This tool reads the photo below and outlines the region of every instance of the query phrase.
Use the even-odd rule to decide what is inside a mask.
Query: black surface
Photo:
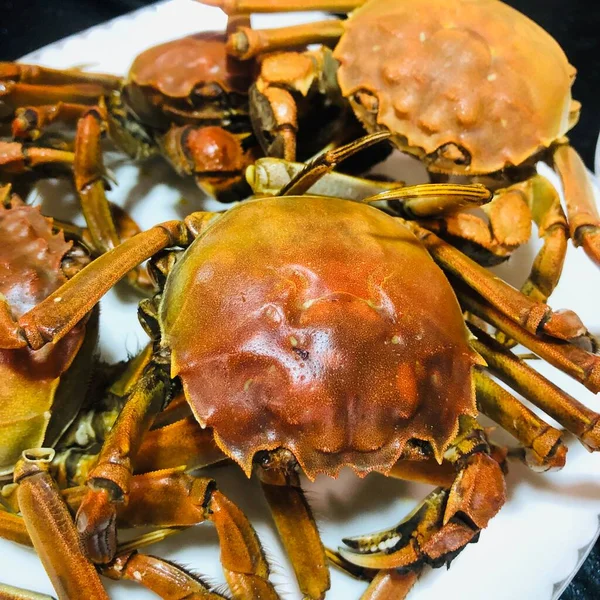
[[[583,156],[588,166],[593,169],[594,150],[600,127],[600,6],[594,0],[511,0],[507,2],[525,13],[541,25],[554,36],[564,49],[571,63],[577,67],[578,75],[574,88],[574,97],[583,103],[582,119],[570,134],[571,141]],[[0,60],[12,60],[44,45],[150,3],[142,0],[0,0]],[[598,600],[600,596],[600,542],[563,596],[563,600]],[[477,591],[471,591],[470,595],[477,597]]]

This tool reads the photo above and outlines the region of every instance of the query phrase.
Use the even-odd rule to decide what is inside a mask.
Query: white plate
[[[570,437],[568,463],[563,472],[537,475],[513,463],[508,478],[509,500],[475,545],[469,545],[449,569],[427,570],[410,597],[421,600],[454,600],[468,597],[478,600],[548,600],[558,597],[583,560],[598,533],[600,508],[600,456],[589,454]],[[226,22],[220,12],[186,0],[171,0],[128,15],[51,45],[28,56],[24,59],[54,67],[85,65],[92,70],[124,73],[136,54],[151,45],[203,29],[221,29]],[[327,545],[336,547],[343,536],[374,531],[398,522],[428,491],[428,487],[390,480],[376,474],[360,480],[345,471],[337,481],[323,477],[305,486]],[[109,193],[110,199],[126,207],[144,228],[207,206],[195,186],[176,177],[165,163],[158,159],[138,169],[120,159],[110,164],[120,185]],[[256,527],[275,568],[273,579],[285,598],[301,597],[256,483],[247,481],[236,468],[215,471],[220,487],[244,509]],[[577,311],[595,334],[600,334],[600,314],[597,308],[600,295],[600,274],[580,250],[569,249],[562,282],[552,298],[553,307],[568,307]],[[102,300],[102,351],[109,360],[121,359],[143,346],[145,337],[136,319],[136,298],[121,287]],[[151,552],[167,557],[221,582],[216,537],[211,525],[199,526],[152,548]],[[52,595],[52,588],[34,552],[0,540],[0,581]],[[57,217],[72,218],[79,210],[68,184],[47,182],[39,188],[46,209]],[[517,286],[525,279],[536,245],[521,249],[500,272]],[[600,406],[599,400],[577,383],[547,365],[539,364],[540,369],[566,390],[590,406]],[[330,598],[338,600],[358,598],[366,586],[333,570]],[[107,582],[111,596],[118,599],[148,598],[152,595],[137,585]],[[263,17],[256,22],[263,26],[305,20],[306,14],[290,18]],[[413,180],[422,174],[412,163],[403,162]]]

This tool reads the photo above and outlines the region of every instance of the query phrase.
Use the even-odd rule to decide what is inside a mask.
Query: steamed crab
[[[454,175],[482,181],[498,194],[485,210],[490,223],[476,215],[462,212],[432,224],[433,229],[485,264],[494,264],[507,258],[514,249],[530,237],[532,216],[545,243],[537,258],[535,271],[523,291],[544,302],[556,285],[563,265],[568,237],[600,265],[600,220],[584,164],[564,136],[578,119],[580,105],[570,97],[575,71],[554,38],[519,12],[497,0],[284,0],[276,3],[259,0],[203,0],[204,4],[223,8],[228,14],[311,10],[352,11],[346,21],[327,21],[277,29],[257,30],[242,27],[229,38],[229,53],[243,60],[264,53],[259,76],[251,91],[251,114],[255,130],[266,153],[294,161],[296,139],[304,133],[297,127],[297,101],[323,94],[333,102],[348,105],[368,131],[389,130],[393,145],[423,162],[434,181],[442,181]],[[568,221],[556,193],[549,191],[550,184],[534,172],[537,159],[552,163],[563,180]],[[326,48],[301,53],[288,50],[311,41],[334,46],[333,54]]]
[[[32,170],[56,172],[59,167],[73,172],[76,187],[95,250],[103,252],[117,245],[120,241],[115,221],[105,197],[106,176],[100,142],[105,131],[117,146],[134,158],[144,158],[160,152],[180,175],[193,176],[201,188],[223,201],[230,201],[244,195],[247,190],[243,175],[246,166],[252,162],[256,147],[248,118],[248,93],[253,67],[226,56],[224,33],[202,32],[150,48],[136,57],[126,77],[68,69],[63,71],[19,63],[0,63],[0,119],[11,121],[13,140],[0,142],[0,175],[3,179]],[[45,134],[52,123],[76,126],[75,149],[57,143]]]
[[[467,332],[461,307],[491,323],[596,392],[600,391],[600,358],[586,349],[587,331],[572,311],[556,312],[510,287],[420,225],[367,206],[376,196],[359,202],[307,195],[284,195],[247,201],[222,214],[194,213],[182,222],[167,222],[138,235],[98,259],[3,333],[13,344],[38,348],[62,338],[119,278],[148,257],[161,294],[140,304],[140,319],[154,342],[153,353],[107,440],[88,479],[89,491],[79,507],[77,522],[89,553],[99,564],[111,560],[116,549],[115,519],[131,502],[133,464],[143,456],[138,448],[154,420],[180,384],[197,421],[209,432],[218,451],[249,473],[258,474],[305,597],[322,598],[329,585],[326,558],[351,573],[374,580],[366,598],[403,597],[423,564],[443,565],[478,535],[504,503],[504,475],[476,418],[478,411],[488,415],[522,442],[520,458],[535,469],[561,468],[566,457],[561,435],[485,374],[483,363],[577,436],[590,450],[600,449],[600,416],[564,393],[471,323],[472,339]],[[324,549],[299,482],[298,471],[335,477],[345,464],[361,475],[374,471],[405,478],[415,477],[440,485],[409,518],[388,530],[347,540],[338,554]],[[185,490],[168,484],[159,472],[152,479],[156,494],[173,493],[171,502],[156,504],[155,514],[170,519],[169,525],[187,525],[188,513],[170,510],[185,498],[222,518],[230,546],[223,550],[226,577],[235,598],[276,598],[260,548],[240,512],[215,510],[215,481],[193,477]],[[440,198],[460,205],[468,195],[490,196],[479,186],[434,185],[396,190],[396,198],[422,214]]]

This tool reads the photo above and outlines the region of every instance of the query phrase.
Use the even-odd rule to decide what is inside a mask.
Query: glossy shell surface
[[[374,208],[343,200],[305,196],[262,199],[243,203],[228,211],[192,244],[168,278],[160,311],[164,343],[172,349],[172,376],[180,375],[187,397],[200,424],[213,427],[219,446],[248,472],[255,452],[284,446],[292,451],[309,477],[321,472],[334,476],[344,464],[361,474],[392,467],[407,440],[414,438],[430,442],[439,457],[456,434],[459,414],[476,414],[471,373],[476,357],[470,348],[462,314],[449,282],[414,236],[395,219]]]
[[[249,70],[246,64],[231,59],[226,55],[225,44],[226,39],[223,33],[204,32],[199,34],[186,37],[155,46],[143,52],[134,60],[129,73],[129,81],[143,87],[150,87],[171,98],[188,98],[195,88],[208,84],[215,83],[225,91],[246,94],[249,86]]]
[[[57,344],[49,344],[37,352],[29,349],[9,350],[0,350],[0,467],[0,476],[9,473],[23,450],[40,446],[44,439],[52,414],[52,410],[61,378],[73,362],[84,340],[85,326],[81,325],[76,327]],[[52,233],[51,221],[41,215],[38,208],[19,206],[8,208],[0,207],[0,292],[6,299],[11,309],[12,317],[16,319],[58,288],[66,280],[61,270],[61,260],[71,244],[66,242],[61,234]]]
[[[426,156],[438,151],[449,161],[463,162],[464,148],[471,157],[466,173],[490,173],[511,165],[518,165],[568,131],[571,106],[571,86],[575,71],[557,42],[539,26],[514,9],[497,0],[372,0],[351,14],[335,54],[341,64],[338,77],[343,94],[348,97],[363,89],[378,98],[376,123],[395,132],[399,146],[407,146],[417,155]],[[371,118],[358,107],[358,115],[365,121]]]

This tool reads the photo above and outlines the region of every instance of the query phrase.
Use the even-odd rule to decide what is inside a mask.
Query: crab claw
[[[343,539],[348,548],[339,548],[340,555],[350,563],[368,569],[395,569],[409,567],[426,563],[436,566],[449,563],[462,549],[468,542],[475,541],[480,530],[458,518],[454,518],[444,524],[444,513],[446,509],[449,491],[440,488],[431,493],[418,508],[397,526],[380,532]]]

